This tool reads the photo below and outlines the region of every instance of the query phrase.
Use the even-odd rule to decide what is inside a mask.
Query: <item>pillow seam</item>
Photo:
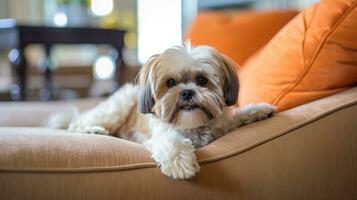
[[[273,102],[274,105],[278,105],[282,99],[296,87],[300,84],[312,67],[323,46],[325,45],[326,41],[329,37],[339,26],[345,19],[356,6],[357,5],[357,1],[354,1],[350,7],[344,12],[329,31],[325,33],[322,40],[319,44],[317,49],[314,54],[313,57],[308,65],[308,67],[304,69],[300,75],[295,83],[289,88],[285,89],[286,90],[282,92],[280,96],[276,98]]]

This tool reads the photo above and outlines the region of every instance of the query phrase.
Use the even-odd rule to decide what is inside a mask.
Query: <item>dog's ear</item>
[[[145,88],[140,88],[138,103],[138,110],[140,113],[144,113],[144,114],[148,113],[152,113],[152,109],[154,105],[155,101],[152,95],[151,89],[150,86],[147,85],[143,87]]]
[[[141,113],[152,113],[152,109],[155,103],[151,88],[152,82],[152,71],[157,62],[158,55],[154,55],[144,64],[138,75],[135,80],[136,84],[140,85],[139,86],[138,107],[138,111]]]
[[[223,85],[223,91],[226,104],[228,106],[234,105],[237,102],[239,90],[239,82],[237,72],[236,70],[237,66],[234,61],[233,61],[229,58],[223,54],[217,53],[216,56],[219,60],[221,64],[221,68],[223,73],[224,84]]]

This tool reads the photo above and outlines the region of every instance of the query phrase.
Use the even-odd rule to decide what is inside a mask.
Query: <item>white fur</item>
[[[90,133],[107,135],[111,132],[115,132],[118,128],[123,125],[127,116],[132,112],[132,108],[136,105],[137,99],[138,87],[131,84],[127,84],[120,89],[116,92],[109,98],[94,108],[88,111],[75,119],[71,123],[68,128],[69,131],[85,133]]]
[[[182,179],[191,178],[201,169],[196,159],[194,151],[195,149],[190,140],[179,135],[177,131],[173,128],[159,122],[156,123],[152,123],[152,128],[153,134],[151,138],[144,143],[145,145],[152,154],[152,158],[158,163],[162,173],[175,179],[177,178]]]

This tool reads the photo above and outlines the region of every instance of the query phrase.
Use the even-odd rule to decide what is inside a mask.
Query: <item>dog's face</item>
[[[140,89],[138,108],[139,112],[144,113],[153,113],[160,119],[175,126],[182,129],[189,129],[198,127],[203,125],[208,121],[218,116],[224,107],[232,105],[236,103],[238,94],[238,80],[233,62],[212,48],[207,46],[198,46],[189,50],[184,47],[174,47],[167,50],[164,53],[152,56],[141,70],[138,78]]]

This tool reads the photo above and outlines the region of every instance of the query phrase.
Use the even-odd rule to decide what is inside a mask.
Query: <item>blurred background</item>
[[[0,0],[0,101],[25,100],[19,97],[21,88],[18,78],[24,75],[26,84],[26,100],[48,100],[69,99],[104,96],[110,94],[120,85],[131,81],[144,62],[152,55],[161,52],[172,45],[181,45],[187,37],[187,33],[200,12],[212,11],[225,12],[265,11],[270,10],[294,10],[298,11],[316,2],[315,0],[174,0]],[[118,36],[108,33],[95,34],[102,29],[107,30],[119,30],[124,32]],[[88,37],[88,43],[83,43],[71,36],[72,32],[83,37]],[[123,46],[106,41],[100,44],[101,39],[123,40]],[[49,30],[57,32],[63,30],[62,36],[54,36],[46,32],[43,36],[41,32]],[[48,41],[58,39],[58,43],[48,45]],[[60,37],[66,38],[66,44],[62,44]],[[34,42],[21,45],[27,39]],[[77,28],[79,32],[75,30],[69,28]],[[31,36],[26,35],[31,31]]]

